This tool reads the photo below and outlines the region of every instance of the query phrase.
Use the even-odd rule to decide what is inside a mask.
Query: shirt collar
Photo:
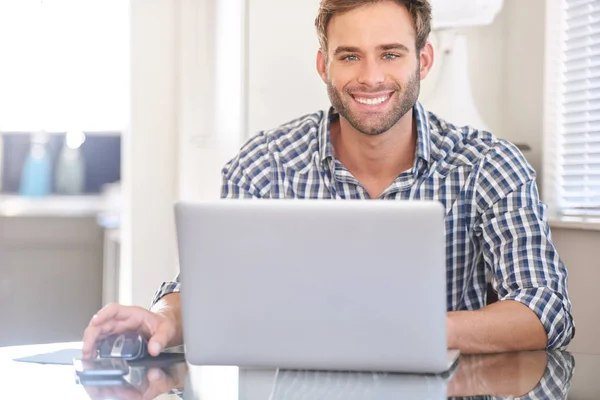
[[[413,108],[413,116],[417,130],[417,134],[416,157],[422,159],[429,164],[430,160],[431,138],[430,132],[428,115],[421,103],[417,102]]]
[[[416,159],[420,158],[429,164],[430,158],[430,139],[429,122],[427,113],[418,101],[413,108],[413,115],[417,131]],[[325,114],[321,121],[319,128],[319,149],[321,156],[321,162],[334,158],[334,150],[331,141],[330,128],[332,122],[339,119],[339,115],[332,106]]]

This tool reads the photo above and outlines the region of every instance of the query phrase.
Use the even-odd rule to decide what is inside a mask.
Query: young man
[[[482,353],[564,347],[575,334],[567,288],[567,272],[556,251],[535,182],[535,173],[515,146],[490,134],[467,127],[458,128],[426,111],[417,101],[421,81],[429,73],[434,57],[432,46],[427,41],[430,30],[431,9],[427,0],[322,0],[316,24],[321,46],[317,56],[317,71],[326,85],[332,105],[330,110],[305,116],[275,129],[260,133],[245,144],[239,154],[224,167],[222,197],[350,199],[432,199],[440,201],[446,207],[448,312],[447,321],[449,347],[459,349],[464,353]],[[94,342],[99,336],[124,329],[139,329],[150,338],[149,349],[153,355],[166,346],[182,342],[178,282],[164,284],[158,292],[152,310],[114,305],[107,306],[93,318],[84,336],[84,354],[91,354]],[[489,271],[500,301],[486,306],[486,278]]]

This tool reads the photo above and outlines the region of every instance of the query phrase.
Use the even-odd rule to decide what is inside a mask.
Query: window
[[[128,0],[0,0],[0,131],[64,131],[72,129],[86,131],[122,131],[127,122],[128,96]]]
[[[551,212],[556,215],[600,216],[600,2],[596,0],[553,0],[547,3],[545,123],[544,199],[551,207]]]

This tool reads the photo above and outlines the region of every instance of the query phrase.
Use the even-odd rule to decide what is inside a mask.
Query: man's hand
[[[110,335],[133,331],[137,332],[145,337],[148,341],[148,351],[151,356],[156,356],[167,347],[181,344],[181,329],[179,307],[172,308],[164,305],[155,311],[150,311],[141,307],[115,304],[109,304],[97,313],[91,320],[83,335],[82,357],[87,358],[96,358],[96,346],[98,341]],[[178,303],[178,294],[176,294]]]

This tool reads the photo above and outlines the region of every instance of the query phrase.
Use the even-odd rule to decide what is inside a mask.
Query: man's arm
[[[567,345],[575,334],[567,288],[567,270],[559,257],[552,239],[546,216],[546,206],[540,201],[535,179],[535,173],[515,146],[502,141],[489,152],[478,173],[475,194],[480,217],[475,227],[475,236],[479,241],[486,266],[492,273],[493,288],[498,294],[499,302],[475,311],[459,311],[448,315],[448,333],[449,347],[457,348],[467,353],[483,353],[563,347]]]
[[[465,354],[472,354],[495,353],[511,351],[544,349],[547,345],[547,334],[540,320],[533,311],[521,303],[509,300],[492,304],[480,310],[472,311],[457,311],[448,313],[447,324],[448,348],[458,349]]]

